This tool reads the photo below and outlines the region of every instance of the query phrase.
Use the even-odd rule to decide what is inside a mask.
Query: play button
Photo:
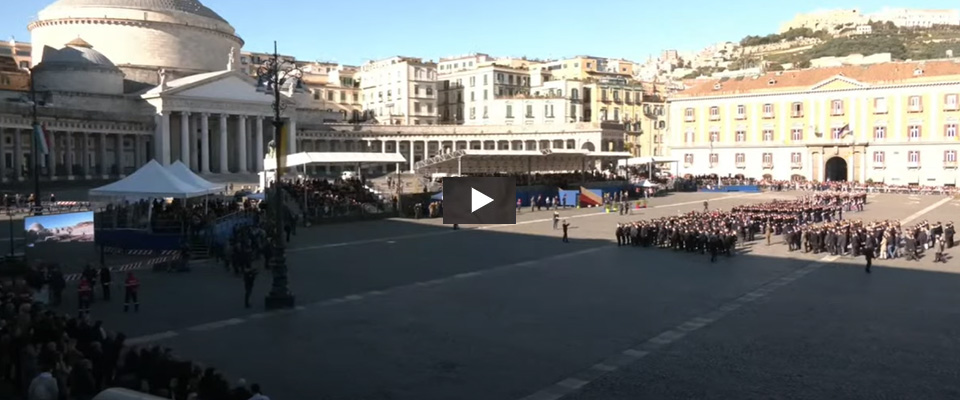
[[[516,224],[516,182],[514,178],[506,177],[448,177],[443,179],[442,208],[443,224]]]
[[[494,201],[493,199],[487,196],[474,188],[471,188],[471,213],[475,212],[481,208]]]

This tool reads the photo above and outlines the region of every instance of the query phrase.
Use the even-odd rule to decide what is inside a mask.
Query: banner
[[[49,136],[46,130],[45,126],[38,124],[34,126],[34,139],[36,143],[37,147],[39,153],[45,155],[49,154]]]

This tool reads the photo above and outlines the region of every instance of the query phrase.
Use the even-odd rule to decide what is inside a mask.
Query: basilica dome
[[[59,0],[38,12],[38,19],[29,25],[33,44],[33,63],[41,63],[46,54],[53,54],[46,49],[57,49],[79,36],[124,72],[127,80],[156,85],[158,79],[157,70],[166,69],[169,79],[200,73],[225,70],[231,52],[237,54],[243,43],[231,25],[215,12],[196,0]]]
[[[113,62],[81,38],[76,38],[59,49],[47,47],[43,56],[43,61],[33,68],[34,78],[39,90],[45,90],[113,95],[123,94],[123,86],[124,74]]]

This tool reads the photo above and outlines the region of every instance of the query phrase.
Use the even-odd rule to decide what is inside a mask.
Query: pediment
[[[868,87],[868,85],[853,79],[840,75],[838,75],[818,83],[809,89],[809,91],[818,91],[841,90],[854,89]]]
[[[182,98],[214,99],[224,101],[235,101],[251,103],[259,103],[270,104],[272,101],[271,97],[256,91],[256,87],[255,83],[236,75],[230,75],[217,80],[207,82],[172,93],[170,93]]]

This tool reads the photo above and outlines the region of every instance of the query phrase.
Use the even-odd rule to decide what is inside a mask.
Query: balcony
[[[763,118],[766,119],[772,119],[774,118],[774,114],[772,113],[763,113]]]
[[[950,169],[954,169],[958,168],[958,162],[955,160],[952,161],[946,160],[943,163],[943,167],[946,168]]]
[[[745,169],[746,167],[746,163],[744,162],[736,162],[735,165],[736,168],[741,169]]]
[[[716,168],[718,166],[718,162],[710,162],[709,165],[710,168]]]
[[[907,164],[907,168],[912,169],[918,169],[922,166],[921,165],[919,161],[908,161]]]
[[[684,121],[687,122],[695,122],[695,118],[692,116],[685,116]]]
[[[791,162],[791,169],[802,169],[803,167],[803,166],[802,162]]]
[[[885,162],[883,161],[874,161],[873,164],[872,163],[874,169],[885,169]]]
[[[744,120],[746,119],[746,115],[744,114],[737,114],[735,118],[737,120]]]
[[[763,162],[762,164],[762,168],[765,169],[773,169],[774,167],[774,166],[773,162]]]

